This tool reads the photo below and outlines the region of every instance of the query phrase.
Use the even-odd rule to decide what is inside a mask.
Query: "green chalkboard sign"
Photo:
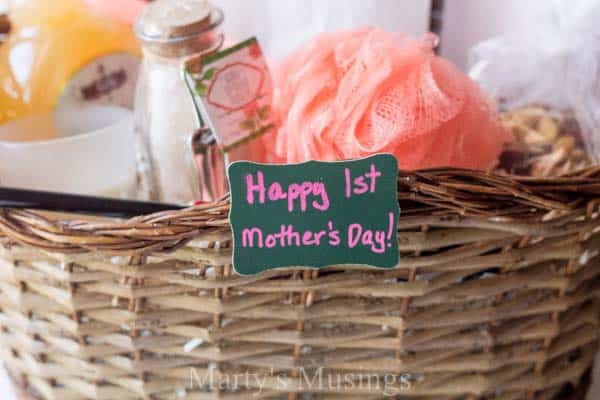
[[[390,154],[380,154],[363,159],[335,162],[318,162],[314,161],[298,164],[260,164],[242,161],[231,164],[228,171],[231,195],[230,221],[233,233],[233,267],[238,274],[249,275],[280,267],[305,267],[316,268],[336,264],[357,264],[383,268],[393,268],[398,264],[399,254],[396,234],[399,209],[397,198],[397,160]]]

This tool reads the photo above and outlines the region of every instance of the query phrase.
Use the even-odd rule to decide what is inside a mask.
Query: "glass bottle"
[[[139,142],[138,161],[142,178],[151,198],[172,202],[189,203],[198,200],[214,200],[209,186],[200,188],[196,178],[194,154],[203,153],[197,147],[213,146],[211,161],[217,168],[224,169],[222,160],[214,162],[216,146],[206,132],[202,139],[197,133],[201,125],[198,113],[183,78],[183,71],[186,60],[217,51],[222,45],[224,38],[221,28],[224,17],[222,11],[204,0],[170,0],[150,3],[136,24],[135,31],[142,45],[143,59],[136,93],[135,108],[135,119],[136,133]],[[208,176],[214,175],[215,171],[200,171]],[[211,179],[224,180],[224,176]]]

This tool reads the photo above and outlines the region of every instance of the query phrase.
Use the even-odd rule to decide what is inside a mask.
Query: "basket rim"
[[[600,166],[593,166],[556,177],[540,178],[512,175],[458,168],[435,168],[412,171],[400,170],[398,176],[398,197],[401,207],[398,230],[417,228],[423,225],[465,227],[492,227],[522,235],[547,235],[586,215],[595,219],[600,201]],[[87,220],[75,214],[73,218],[53,217],[42,211],[0,208],[0,243],[6,247],[19,244],[57,253],[76,253],[99,252],[114,255],[146,255],[173,251],[200,237],[230,234],[229,215],[229,196],[216,202],[203,204],[180,210],[166,211],[124,220]]]

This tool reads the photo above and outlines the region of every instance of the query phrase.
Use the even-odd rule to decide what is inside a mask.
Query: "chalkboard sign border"
[[[397,251],[395,252],[396,256],[395,266],[389,267],[385,267],[368,264],[346,263],[340,263],[323,266],[304,265],[272,267],[256,273],[244,273],[237,270],[235,263],[237,248],[235,244],[236,233],[233,225],[231,221],[231,215],[233,211],[233,200],[230,192],[230,209],[228,215],[228,219],[232,235],[232,267],[235,274],[239,276],[246,277],[255,276],[272,271],[303,270],[325,270],[330,267],[334,267],[341,266],[360,269],[365,268],[373,270],[391,270],[400,268],[400,253],[396,236],[395,247]],[[386,153],[378,153],[365,157],[352,159],[325,161],[310,160],[296,163],[273,163],[255,162],[244,160],[239,160],[231,162],[227,169],[227,175],[229,187],[232,188],[231,183],[230,170],[239,164],[244,164],[251,163],[258,166],[264,166],[268,167],[279,166],[306,166],[325,163],[332,164],[344,164],[350,162],[359,162],[383,156],[388,157],[393,161],[396,171],[398,171],[398,160],[394,154],[385,152]],[[395,209],[389,210],[397,215],[395,223],[396,227],[395,231],[398,232],[398,222],[401,212],[401,208],[398,201],[395,202]]]

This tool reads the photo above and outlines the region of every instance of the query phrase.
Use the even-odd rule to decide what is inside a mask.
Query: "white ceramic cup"
[[[29,117],[13,121],[0,126],[0,186],[66,192],[110,197],[133,198],[136,194],[137,179],[132,111],[120,107],[95,105],[48,114]],[[36,141],[21,141],[28,137],[47,137],[44,133],[32,135],[31,129],[54,129],[60,132],[61,137],[48,140]]]

